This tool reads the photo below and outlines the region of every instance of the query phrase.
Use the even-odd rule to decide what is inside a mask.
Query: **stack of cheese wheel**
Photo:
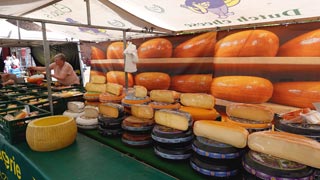
[[[192,148],[195,153],[190,160],[190,164],[193,169],[203,175],[225,178],[235,176],[238,174],[241,167],[241,159],[243,154],[244,154],[247,143],[247,137],[249,133],[245,128],[225,122],[216,121],[208,120],[199,120],[194,123],[194,133],[196,137],[192,144]]]
[[[77,134],[77,127],[75,121],[72,117],[61,115],[55,116],[50,116],[37,119],[29,122],[26,130],[26,139],[29,146],[32,150],[37,151],[53,151],[61,149],[66,147],[70,145],[75,141]]]
[[[150,106],[146,105],[139,104],[135,104],[131,106],[131,113],[132,115],[125,118],[122,122],[122,127],[124,130],[124,132],[122,136],[122,142],[127,145],[137,147],[150,145],[152,142],[151,135],[150,135],[155,123],[154,122],[154,111]]]
[[[85,92],[83,96],[85,100],[85,104],[87,105],[91,105],[96,106],[99,104],[99,96],[101,93],[106,92],[106,77],[99,72],[98,73],[90,75],[90,81],[86,84],[85,88],[87,92],[86,93]]]
[[[85,105],[84,111],[81,115],[76,118],[76,121],[78,128],[85,129],[97,129],[98,125],[98,120],[99,112],[98,107],[94,106],[87,105],[86,107]]]
[[[214,120],[218,118],[220,116],[218,112],[214,109],[215,101],[214,97],[212,95],[201,93],[182,93],[180,97],[180,102],[183,106],[180,107],[180,110],[183,111],[190,113],[194,121],[201,120]]]
[[[76,119],[77,117],[82,115],[84,110],[85,105],[84,102],[78,101],[69,101],[67,104],[67,111],[66,109],[63,113],[63,115],[72,117],[72,118]]]
[[[319,124],[314,124],[308,123],[302,115],[311,117],[312,118],[318,119],[312,115],[319,112],[314,111],[310,111],[310,109],[306,108],[303,109],[300,109],[286,113],[285,113],[279,116],[281,117],[275,119],[274,127],[276,131],[281,131],[286,132],[303,135],[303,136],[311,138],[316,140],[320,143],[320,128]]]
[[[152,131],[151,136],[154,141],[154,151],[156,155],[160,157],[165,159],[176,160],[184,160],[190,157],[192,152],[191,148],[191,144],[194,137],[192,130],[192,125],[193,121],[191,116],[189,113],[177,110],[162,109],[155,111],[155,120],[156,124]]]
[[[236,103],[231,103],[226,106],[226,112],[227,116],[223,116],[222,120],[245,128],[251,133],[256,131],[260,131],[267,130],[271,129],[273,118],[274,120],[274,113],[272,109],[268,107],[261,105],[254,104]]]
[[[121,125],[122,122],[125,117],[125,113],[124,108],[122,105],[115,103],[101,103],[98,108],[99,108],[98,126],[98,132],[103,136],[117,136],[122,134],[123,132]]]
[[[132,88],[128,88],[126,96],[121,100],[121,103],[125,108],[126,113],[131,114],[131,106],[135,104],[146,104],[150,102],[151,101],[148,95],[148,91],[144,86],[136,85]]]
[[[150,98],[152,102],[151,101],[148,105],[154,109],[156,110],[163,109],[171,109],[175,110],[179,109],[181,105],[180,104],[178,101],[180,96],[180,93],[177,92],[172,90],[151,90],[150,93]]]
[[[284,132],[270,131],[261,131],[252,133],[248,137],[248,146],[250,150],[244,157],[242,163],[246,172],[261,179],[315,179],[315,168],[320,169],[320,143],[312,139],[299,135]]]

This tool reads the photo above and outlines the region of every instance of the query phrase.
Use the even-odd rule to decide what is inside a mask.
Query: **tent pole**
[[[129,73],[125,72],[125,87],[126,95],[128,92],[128,74]],[[124,45],[124,51],[126,48],[126,43],[127,45],[126,38],[126,31],[123,31],[123,45],[124,43],[123,47]],[[124,67],[126,64],[126,56],[124,53]]]
[[[87,21],[88,25],[91,25],[91,17],[90,4],[90,0],[84,0],[86,1],[86,5],[87,17]]]
[[[18,31],[18,39],[21,40],[21,36],[20,27],[20,21],[18,20],[16,20]]]
[[[81,80],[82,84],[83,88],[85,84],[84,83],[84,78],[85,80],[83,68],[84,62],[83,64],[82,58],[80,46],[80,42],[77,42],[77,47],[79,55],[80,67],[80,76],[82,80],[82,82]]]
[[[47,85],[48,93],[48,97],[50,108],[51,115],[53,115],[53,105],[52,98],[51,81],[51,70],[49,69],[50,59],[50,49],[49,44],[47,40],[46,31],[46,24],[43,22],[41,23],[42,27],[43,43],[44,51],[44,55],[46,70],[46,76],[48,87]]]

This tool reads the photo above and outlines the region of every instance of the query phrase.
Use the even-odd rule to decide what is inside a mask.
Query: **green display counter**
[[[70,146],[61,150],[50,152],[36,152],[30,149],[26,142],[15,145],[10,144],[0,135],[0,179],[4,179],[41,180],[45,179],[62,180],[88,180],[92,179],[96,180],[117,179],[137,179],[141,180],[146,179],[163,180],[174,179],[173,177],[134,159],[82,134],[78,133],[76,141]]]

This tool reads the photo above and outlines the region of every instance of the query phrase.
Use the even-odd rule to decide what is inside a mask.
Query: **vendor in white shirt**
[[[54,70],[52,71],[55,73],[51,74],[51,77],[56,78],[60,84],[65,85],[79,85],[80,83],[79,79],[77,75],[73,69],[72,65],[70,63],[66,62],[66,57],[64,54],[60,53],[54,56],[54,62],[49,65],[50,70]],[[35,67],[29,67],[29,69],[39,71],[45,71],[46,69],[46,67],[42,67],[39,66]]]

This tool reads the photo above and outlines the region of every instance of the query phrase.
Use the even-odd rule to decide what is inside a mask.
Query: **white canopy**
[[[278,24],[297,23],[309,21],[320,21],[320,0],[314,0],[297,1],[287,0],[192,0],[60,0],[2,0],[0,3],[0,15],[8,15],[43,20],[47,23],[46,26],[49,30],[62,34],[68,38],[90,41],[97,41],[118,40],[123,39],[123,32],[126,32],[126,39],[132,39],[153,36],[157,33],[165,33],[174,35],[182,33],[198,32],[203,31],[229,29],[243,27],[256,27],[273,24]],[[60,22],[65,25],[59,25],[54,22]],[[85,25],[80,28],[74,25]],[[48,34],[48,39],[53,38]],[[66,26],[71,23],[74,26]],[[1,38],[4,36],[1,31]]]

